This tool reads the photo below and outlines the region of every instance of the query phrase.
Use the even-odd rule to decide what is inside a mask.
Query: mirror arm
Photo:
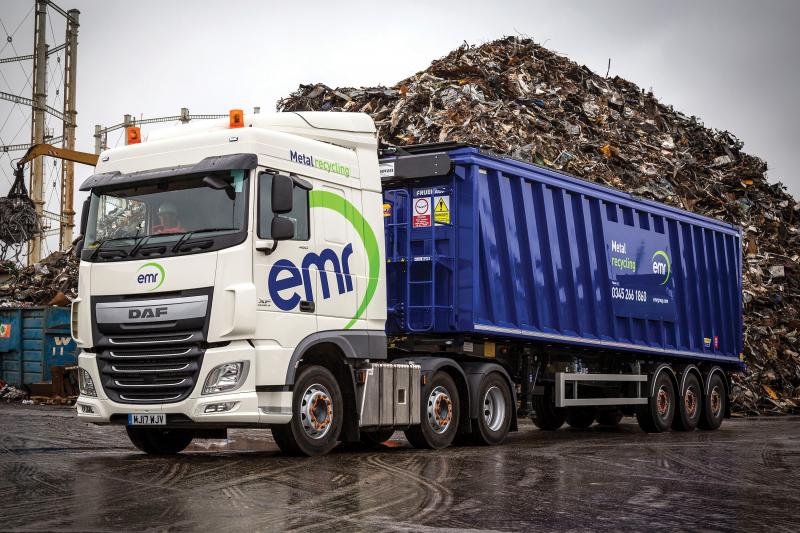
[[[276,249],[278,245],[279,240],[273,240],[273,245],[270,247],[257,247],[256,250],[263,253],[268,256],[269,255],[273,253]]]

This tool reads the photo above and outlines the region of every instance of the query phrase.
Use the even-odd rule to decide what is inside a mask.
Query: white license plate
[[[128,414],[128,426],[137,425],[166,425],[166,414]]]

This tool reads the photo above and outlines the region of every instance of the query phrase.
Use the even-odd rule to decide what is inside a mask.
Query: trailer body
[[[406,152],[410,157],[436,159],[451,170],[445,175],[422,177],[391,176],[394,157],[383,158],[385,187],[384,197],[388,302],[388,334],[485,335],[709,361],[739,363],[742,351],[742,322],[740,228],[605,187],[558,172],[462,145],[410,147]]]

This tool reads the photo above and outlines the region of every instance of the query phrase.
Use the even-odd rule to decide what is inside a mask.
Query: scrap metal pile
[[[0,199],[0,258],[8,260],[18,260],[23,248],[24,243],[30,240],[40,229],[34,203],[28,196],[21,170],[15,173],[15,180],[7,196]]]
[[[39,305],[68,305],[71,298],[77,297],[78,263],[72,248],[65,251],[55,251],[40,262],[18,270],[12,268],[11,278],[0,283],[0,308]]]
[[[279,111],[321,110],[367,112],[375,119],[381,141],[390,145],[453,141],[470,143],[553,168],[645,197],[743,226],[743,285],[745,358],[749,372],[738,376],[733,393],[736,411],[748,413],[780,413],[800,410],[800,317],[800,204],[779,184],[770,184],[766,178],[767,163],[742,151],[743,144],[731,133],[708,129],[695,117],[687,116],[658,101],[654,95],[621,78],[605,78],[526,39],[508,37],[476,47],[464,45],[424,70],[390,87],[334,89],[322,84],[303,85],[294,93],[278,102]]]

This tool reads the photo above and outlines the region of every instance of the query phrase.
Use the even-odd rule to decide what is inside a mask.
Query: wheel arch
[[[695,375],[699,381],[701,389],[705,388],[704,387],[704,379],[700,370],[697,366],[693,364],[689,364],[682,370],[680,378],[680,383],[678,389],[679,396],[684,387],[685,381],[687,377],[690,373]]]
[[[653,397],[655,394],[655,384],[660,373],[665,372],[670,378],[674,387],[675,387],[676,395],[680,395],[680,392],[678,380],[674,370],[670,364],[666,363],[660,363],[655,369],[652,374],[652,377],[649,386],[650,392],[649,397]]]

